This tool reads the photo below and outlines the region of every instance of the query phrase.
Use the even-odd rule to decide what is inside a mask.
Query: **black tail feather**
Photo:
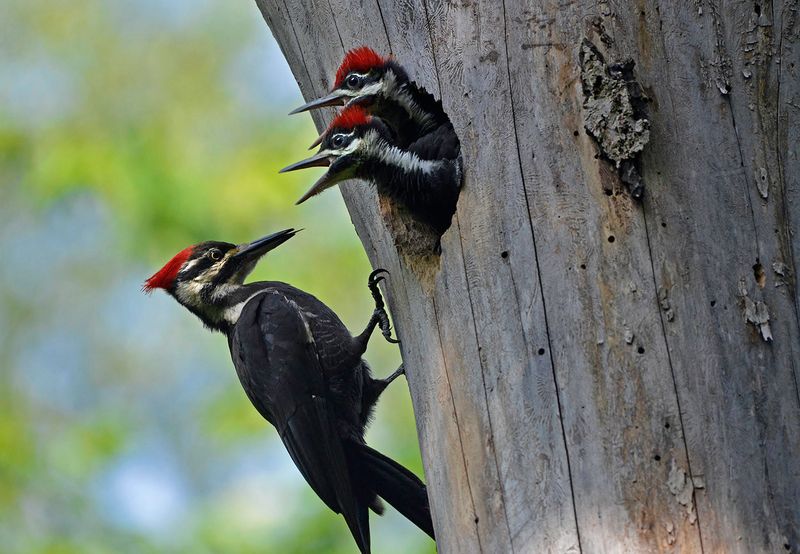
[[[423,531],[431,537],[435,539],[426,486],[419,478],[403,466],[366,445],[351,443],[352,468],[360,474],[361,479],[370,484],[377,495],[382,498]]]

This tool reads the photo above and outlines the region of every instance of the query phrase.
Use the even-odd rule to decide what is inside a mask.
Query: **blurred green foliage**
[[[355,552],[355,546],[341,518],[328,512],[301,479],[270,427],[251,408],[234,375],[223,337],[209,335],[193,317],[163,295],[145,296],[138,290],[144,278],[185,245],[207,239],[244,241],[284,227],[306,227],[305,231],[264,260],[253,277],[288,281],[317,295],[339,313],[351,329],[361,329],[372,309],[365,283],[370,268],[338,194],[332,191],[298,209],[292,205],[315,177],[306,173],[278,176],[276,170],[299,157],[316,134],[308,117],[285,117],[285,113],[302,99],[255,5],[214,0],[5,0],[0,9],[0,247],[4,254],[0,274],[0,551],[17,553],[172,552]],[[386,391],[369,438],[373,445],[422,474],[407,388],[402,380]],[[389,509],[385,518],[372,517],[375,552],[432,552],[434,543]],[[388,374],[400,362],[396,349],[376,339],[368,356],[378,375]]]

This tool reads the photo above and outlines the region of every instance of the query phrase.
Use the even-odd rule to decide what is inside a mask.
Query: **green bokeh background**
[[[234,373],[223,336],[208,334],[194,317],[163,294],[142,295],[140,283],[186,244],[212,239],[240,242],[289,226],[307,229],[263,261],[252,278],[285,280],[317,295],[337,312],[352,330],[359,331],[372,311],[366,283],[370,267],[337,191],[331,191],[297,208],[292,204],[316,178],[312,171],[278,176],[277,169],[299,158],[316,135],[309,117],[284,114],[303,99],[253,0],[4,0],[0,6],[0,551],[13,553],[178,552],[256,552],[260,553],[355,552],[354,544],[341,518],[329,512],[304,483],[274,433],[247,402]],[[385,393],[369,436],[370,443],[422,475],[408,391],[402,378]],[[433,552],[433,543],[389,508],[385,517],[371,516],[375,553]],[[367,356],[378,375],[386,375],[399,364],[398,350],[375,337]]]

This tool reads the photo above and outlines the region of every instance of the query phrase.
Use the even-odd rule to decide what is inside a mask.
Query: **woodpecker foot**
[[[368,286],[375,302],[375,310],[372,317],[376,319],[382,334],[387,341],[397,345],[400,341],[391,337],[391,327],[387,313],[385,309],[385,305],[378,285],[389,273],[386,269],[376,269],[369,275]]]
[[[386,378],[384,380],[388,386],[388,384],[389,384],[401,375],[405,375],[405,373],[404,364],[401,363],[397,370],[396,370]]]

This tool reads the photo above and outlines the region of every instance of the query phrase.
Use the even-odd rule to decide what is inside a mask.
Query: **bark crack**
[[[286,0],[281,0],[287,15],[287,20],[288,20],[290,24],[289,26],[291,29],[297,45],[297,51],[299,52],[302,63],[307,76],[309,85],[313,88],[313,80],[304,57],[302,48],[300,46],[300,40],[295,28],[293,22],[292,18],[288,16],[290,12],[286,3]]]
[[[761,251],[760,247],[761,243],[759,236],[753,204],[751,196],[751,185],[745,167],[744,155],[740,137],[736,122],[733,103],[730,95],[726,95],[726,99],[731,119],[732,126],[736,140],[739,157],[739,162],[742,169],[743,177],[745,185],[745,196],[751,217],[752,230],[755,238],[755,254],[757,260],[762,260]]]
[[[389,48],[389,52],[393,54],[393,50],[390,37],[389,38],[389,33],[383,13],[379,0],[375,0],[376,4],[378,10],[382,25],[383,26]]]
[[[505,495],[505,489],[494,443],[494,433],[489,403],[486,379],[486,369],[484,365],[483,358],[480,354],[481,346],[477,326],[475,313],[464,255],[464,251],[462,238],[459,226],[459,243],[461,254],[461,258],[465,279],[465,284],[469,301],[475,338],[475,342],[479,352],[478,359],[481,369],[481,378],[488,425],[491,439],[491,449],[497,475],[500,482],[500,490],[502,501],[502,508],[510,543],[512,553],[514,552],[514,548],[506,504]]]
[[[335,12],[331,4],[331,0],[327,1],[331,13],[331,17],[334,24],[334,27],[339,38],[343,53],[344,54],[346,50],[345,48],[343,39],[338,27],[336,19]]]
[[[776,130],[775,142],[776,154],[778,162],[778,177],[781,191],[783,219],[787,228],[791,229],[792,222],[788,208],[787,191],[781,146],[781,85],[785,64],[781,63],[777,71],[775,126]],[[791,269],[793,277],[793,291],[795,315],[798,326],[800,326],[800,296],[797,292],[798,283],[797,276],[798,261],[795,256],[794,250],[791,245],[787,248],[789,257],[792,265]],[[784,27],[787,14],[782,9],[779,31],[777,54],[779,59],[783,60],[783,49]],[[798,370],[795,365],[794,358],[791,359],[794,383],[798,399],[800,402],[800,383],[798,379]],[[773,18],[775,17],[774,2],[771,2]],[[796,0],[792,4],[798,4]],[[792,240],[789,235],[788,240]],[[792,10],[797,8],[788,8]],[[788,6],[787,2],[784,7]]]
[[[435,71],[434,73],[437,81],[438,96],[441,101],[442,97],[441,81],[439,76],[438,63],[434,46],[431,22],[427,5],[427,0],[421,0],[425,17],[427,31],[428,31],[429,42],[431,49],[431,53]],[[453,216],[457,218],[457,213]]]
[[[676,375],[672,359],[671,350],[666,330],[665,313],[657,303],[656,308],[659,315],[660,326],[666,352],[678,413],[681,434],[687,465],[687,470],[690,482],[695,483],[695,477],[692,467],[688,444],[686,436],[686,427],[684,423]],[[656,274],[646,210],[642,210],[642,214],[647,248],[653,282],[654,290],[658,292],[658,280]],[[693,493],[692,500],[695,510],[698,534],[698,539],[700,544],[701,552],[705,552],[702,535],[702,529],[699,505],[695,496]],[[658,296],[656,293],[656,300],[658,303]]]
[[[502,4],[504,37],[505,58],[513,128],[521,181],[523,185],[523,190],[531,235],[538,282],[538,286],[542,301],[545,330],[548,344],[548,348],[557,404],[558,416],[564,448],[567,467],[572,508],[579,551],[583,551],[581,541],[569,451],[564,423],[563,411],[553,353],[550,330],[547,315],[547,308],[543,286],[537,245],[530,205],[523,168],[517,125],[510,68],[510,57],[508,51],[508,41],[506,5],[504,0]]]
[[[464,468],[465,477],[472,507],[472,514],[475,516],[473,520],[476,531],[476,535],[480,552],[483,552],[483,547],[481,543],[481,535],[479,530],[478,521],[474,498],[470,481],[468,468],[459,421],[450,378],[446,358],[444,354],[443,342],[439,322],[438,311],[436,306],[435,297],[432,297],[432,303],[434,311],[434,316],[437,322],[437,334],[439,341],[439,347],[442,354],[443,364],[452,406]]]
[[[478,333],[474,307],[464,255],[463,239],[460,230],[460,224],[457,210],[453,218],[457,226],[461,258],[465,279],[465,285],[471,313],[476,346],[479,352],[481,347]],[[442,98],[441,80],[439,74],[439,67],[436,57],[430,18],[426,0],[422,0],[431,47],[431,53],[433,59],[439,99]],[[481,375],[484,393],[484,401],[486,406],[487,422],[492,440],[494,435],[489,406],[484,364],[481,356],[479,354],[478,359],[481,369]],[[511,547],[513,553],[513,544],[505,499],[505,492],[501,481],[500,493],[503,499],[502,508]],[[495,448],[492,442],[492,452],[498,479],[501,474]],[[478,532],[479,546],[480,544],[480,532]],[[466,474],[469,482],[469,473]]]

